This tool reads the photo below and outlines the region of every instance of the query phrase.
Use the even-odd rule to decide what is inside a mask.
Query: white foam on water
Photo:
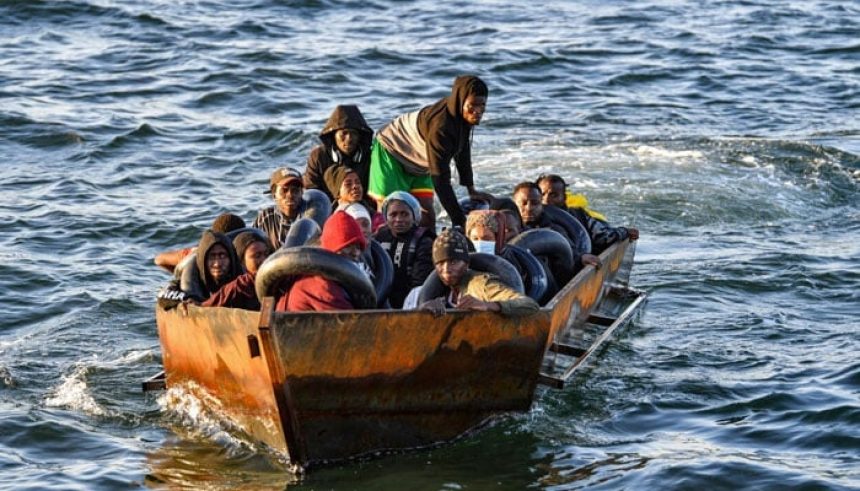
[[[53,395],[45,400],[45,405],[49,407],[57,407],[66,408],[74,411],[96,416],[104,416],[108,414],[108,411],[98,404],[91,394],[87,383],[86,376],[89,369],[88,366],[79,364],[70,375],[64,376],[61,384],[51,391]]]
[[[190,430],[193,435],[215,441],[231,450],[248,449],[255,452],[259,450],[254,443],[234,435],[229,429],[235,427],[223,413],[221,401],[211,395],[201,386],[193,382],[188,382],[176,386],[172,386],[157,398],[157,402],[163,411],[177,416],[181,422],[183,427]]]
[[[193,438],[199,438],[211,441],[225,448],[230,456],[240,456],[248,452],[257,453],[264,453],[283,467],[289,474],[300,475],[304,470],[301,466],[291,463],[287,455],[264,444],[258,444],[244,437],[245,431],[226,415],[221,401],[212,395],[203,387],[192,381],[187,381],[180,384],[172,385],[156,399],[162,411],[177,418],[181,428]],[[276,427],[269,427],[271,432],[277,431]]]
[[[101,360],[95,355],[89,359],[77,361],[71,374],[64,376],[60,384],[50,392],[50,396],[45,401],[46,406],[65,408],[86,414],[97,416],[109,416],[114,414],[100,405],[93,396],[87,380],[87,375],[94,369],[113,370],[151,360],[155,354],[151,348],[144,350],[132,350],[115,359]]]
[[[652,145],[639,145],[631,148],[631,153],[640,157],[657,158],[665,160],[669,160],[678,165],[682,165],[704,160],[705,156],[704,153],[698,150],[674,150]]]

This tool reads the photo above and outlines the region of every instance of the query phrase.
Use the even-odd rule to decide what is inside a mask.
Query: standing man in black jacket
[[[459,205],[450,181],[451,177],[450,163],[452,158],[456,163],[461,185],[465,186],[472,198],[492,202],[492,196],[474,189],[471,155],[471,137],[473,128],[480,124],[487,104],[488,88],[480,78],[472,75],[464,75],[456,78],[449,96],[419,110],[399,116],[379,131],[372,145],[369,191],[369,195],[380,203],[391,193],[398,190],[409,192],[419,200],[422,210],[421,225],[431,227],[435,225],[433,198],[435,192],[454,225],[465,226],[465,216]]]

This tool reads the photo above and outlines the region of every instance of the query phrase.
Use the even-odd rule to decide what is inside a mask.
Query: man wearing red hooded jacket
[[[355,308],[347,292],[339,283],[321,276],[304,276],[294,282],[292,286],[284,295],[280,297],[276,305],[276,311],[314,311],[351,310]],[[334,253],[344,256],[357,263],[367,245],[366,240],[357,222],[350,216],[342,211],[337,211],[326,221],[320,239],[322,248]]]

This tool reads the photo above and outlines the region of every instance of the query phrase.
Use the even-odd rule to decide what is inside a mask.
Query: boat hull
[[[503,412],[529,410],[534,397],[544,357],[551,342],[586,319],[620,268],[628,243],[622,242],[603,252],[601,269],[585,268],[539,312],[523,318],[507,318],[489,312],[451,311],[438,318],[427,312],[382,310],[314,313],[273,312],[271,299],[264,300],[261,313],[219,308],[158,309],[157,316],[168,386],[183,384],[217,401],[219,412],[241,431],[287,456],[292,462],[304,466],[350,458],[383,451],[423,447],[449,441]]]

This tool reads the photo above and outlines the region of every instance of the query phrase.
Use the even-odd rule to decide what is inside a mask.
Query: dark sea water
[[[130,488],[451,490],[518,489],[860,489],[860,5],[855,1],[546,1],[542,2],[334,1],[145,2],[0,0],[0,442],[0,489],[125,489]],[[550,171],[561,173],[615,224],[635,224],[642,231],[632,283],[650,292],[648,307],[562,392],[543,391],[530,412],[503,419],[485,430],[446,447],[320,470],[299,480],[252,444],[222,430],[194,400],[171,406],[165,396],[141,394],[139,381],[161,369],[154,315],[154,292],[168,277],[151,264],[157,252],[194,243],[216,214],[232,210],[250,221],[266,200],[267,175],[278,164],[302,166],[327,116],[337,103],[358,103],[373,128],[445,95],[455,74],[476,73],[489,83],[491,94],[485,122],[474,132],[477,187],[503,195],[519,180]]]

